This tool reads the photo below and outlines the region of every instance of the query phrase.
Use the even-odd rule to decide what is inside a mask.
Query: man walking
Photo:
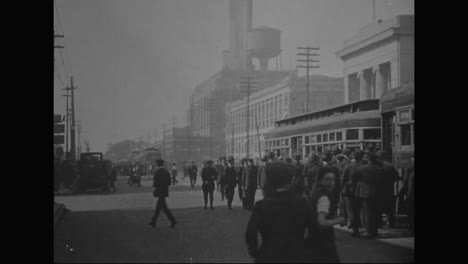
[[[190,179],[191,188],[194,188],[196,183],[197,173],[198,175],[198,170],[197,165],[196,167],[194,160],[193,162],[192,160],[191,165],[188,170],[188,172]]]
[[[213,204],[213,196],[214,188],[215,188],[214,184],[217,174],[215,169],[213,166],[213,162],[214,161],[210,160],[206,162],[206,166],[202,169],[201,175],[203,183],[202,182],[202,187],[204,198],[204,209],[207,210],[207,205],[208,195],[209,193],[210,203],[210,209],[212,210],[214,209]]]
[[[165,169],[163,160],[158,160],[156,161],[158,168],[154,174],[153,179],[153,186],[155,189],[153,193],[153,196],[158,199],[156,206],[155,212],[150,223],[149,223],[154,229],[156,226],[156,222],[161,210],[165,213],[171,223],[171,227],[174,227],[176,223],[176,220],[167,206],[166,199],[169,195],[169,191],[168,188],[171,184],[171,177],[169,172]]]
[[[173,165],[171,169],[172,177],[172,185],[176,185],[174,184],[178,183],[177,179],[176,179],[178,171],[177,170],[176,163],[173,163]]]
[[[226,186],[225,185],[226,191],[226,196],[228,204],[228,208],[232,211],[232,203],[237,182],[236,175],[236,170],[234,167],[234,159],[231,155],[228,160],[228,163],[225,169],[225,173],[224,174]]]
[[[246,166],[245,164],[246,158],[242,159],[239,165],[239,166],[236,167],[236,176],[238,188],[238,192],[239,198],[242,202],[243,206],[244,204],[244,198],[245,198],[243,190],[243,180],[244,170]]]
[[[255,164],[254,166],[254,160],[250,158],[247,162],[248,164],[245,185],[244,185],[246,192],[246,209],[250,211],[253,209],[255,201],[255,195],[258,184],[257,181],[258,168]]]
[[[225,184],[224,175],[226,163],[226,158],[224,157],[223,156],[220,160],[217,172],[217,185],[219,186],[218,189],[221,193],[221,196],[222,200],[220,201],[224,201],[225,191]]]

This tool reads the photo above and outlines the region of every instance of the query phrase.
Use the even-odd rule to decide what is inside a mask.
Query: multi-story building
[[[226,105],[226,154],[231,155],[238,159],[242,158],[247,156],[247,133],[249,139],[248,141],[249,157],[259,157],[265,153],[264,134],[273,128],[276,121],[305,112],[306,95],[305,84],[305,77],[297,78],[297,72],[293,71],[289,75],[284,77],[280,82],[269,87],[251,94],[249,100],[249,106],[245,97],[235,101]],[[314,110],[335,106],[341,104],[343,100],[343,79],[316,75],[310,77],[310,91],[309,95],[310,105],[309,109]],[[246,123],[247,117],[247,108],[249,108],[249,124]],[[250,130],[247,132],[247,125]]]
[[[219,72],[196,88],[190,99],[190,110],[189,125],[192,136],[205,137],[208,145],[210,138],[213,143],[213,156],[210,158],[216,158],[226,153],[224,140],[226,136],[225,104],[229,102],[241,99],[243,95],[238,89],[241,78],[244,74],[243,72],[230,70],[225,68]],[[279,81],[290,73],[286,71],[256,71],[258,77],[255,81],[259,91],[279,82]],[[206,103],[211,100],[212,104]]]
[[[397,166],[404,167],[408,165],[410,157],[414,152],[414,15],[400,15],[386,21],[378,21],[363,28],[352,38],[344,42],[344,48],[336,53],[344,61],[345,99],[346,103],[370,99],[381,99],[382,137],[382,149],[391,154],[394,162]]]

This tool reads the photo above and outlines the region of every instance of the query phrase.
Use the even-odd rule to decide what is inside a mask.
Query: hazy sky
[[[229,19],[228,0],[56,0],[54,11],[54,33],[65,34],[65,39],[57,39],[56,43],[66,46],[62,51],[63,58],[58,50],[54,51],[55,62],[54,79],[55,86],[54,101],[54,114],[65,114],[65,98],[61,89],[70,83],[70,76],[74,75],[74,85],[78,87],[75,101],[76,119],[81,121],[83,129],[82,139],[89,139],[92,151],[106,151],[107,144],[124,139],[135,139],[149,135],[153,142],[156,127],[161,138],[163,122],[172,126],[172,117],[176,117],[176,125],[185,125],[189,97],[196,86],[220,70],[222,66],[222,51],[229,48]],[[353,36],[358,29],[372,22],[372,0],[253,0],[253,27],[267,25],[281,30],[283,69],[296,68],[297,46],[320,46],[320,67],[312,72],[329,76],[342,76],[342,63],[335,53],[343,47],[343,41]],[[399,14],[414,14],[414,0],[376,0],[376,19],[387,19]]]

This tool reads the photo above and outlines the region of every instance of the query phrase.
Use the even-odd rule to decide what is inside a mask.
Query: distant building
[[[249,108],[250,113],[249,126],[249,157],[257,158],[265,154],[264,134],[275,127],[275,121],[305,113],[306,101],[305,77],[296,78],[297,72],[293,71],[279,82],[267,88],[251,94]],[[247,126],[246,121],[247,101],[245,96],[241,99],[227,104],[225,109],[227,118],[226,127],[226,155],[232,155],[238,159],[247,156]],[[310,76],[310,91],[309,96],[310,104],[309,108],[313,111],[331,107],[341,105],[343,101],[343,79],[316,75]],[[260,140],[260,147],[258,143]]]

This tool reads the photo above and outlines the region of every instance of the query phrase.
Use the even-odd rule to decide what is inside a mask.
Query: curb
[[[373,240],[378,241],[407,248],[415,250],[414,249],[414,236],[410,237],[406,237],[392,238],[378,238]],[[351,230],[346,227],[334,226],[334,229],[344,231],[352,234],[352,230]]]
[[[65,215],[69,210],[62,204],[59,204],[54,201],[54,234],[57,229],[58,225]]]

